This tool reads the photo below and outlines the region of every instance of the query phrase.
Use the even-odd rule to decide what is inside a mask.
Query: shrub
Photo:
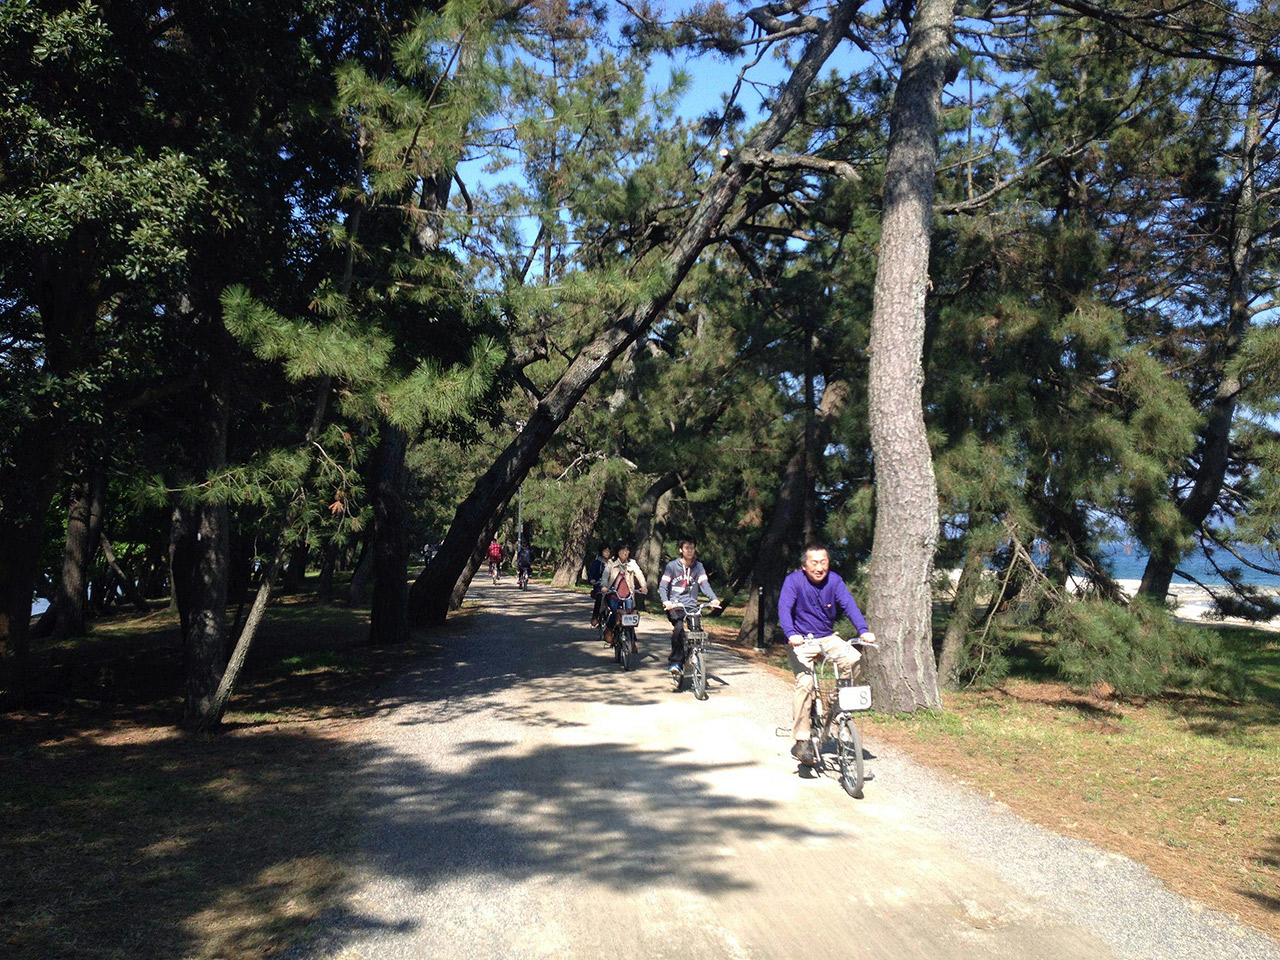
[[[1127,606],[1099,600],[1085,600],[1057,605],[1047,615],[1047,626],[1053,637],[1047,660],[1070,685],[1083,688],[1106,682],[1119,696],[1154,696],[1175,689],[1194,690],[1236,696],[1243,690],[1243,677],[1216,633],[1176,622],[1163,606],[1138,597]]]

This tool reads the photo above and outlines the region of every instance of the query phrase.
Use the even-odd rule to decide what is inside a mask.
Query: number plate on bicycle
[[[639,624],[640,618],[638,614],[634,613],[623,613],[621,616],[621,624],[624,626],[636,626]]]
[[[839,710],[848,711],[863,711],[871,709],[871,692],[869,686],[842,686],[837,689]]]

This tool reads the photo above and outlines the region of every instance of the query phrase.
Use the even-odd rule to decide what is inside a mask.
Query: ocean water
[[[1135,541],[1115,541],[1103,552],[1114,578],[1140,580],[1145,569],[1148,553]],[[1214,557],[1215,562],[1224,569],[1235,567],[1241,570],[1243,583],[1261,586],[1280,586],[1280,575],[1266,573],[1247,567],[1225,550],[1216,550]],[[1197,548],[1177,565],[1205,584],[1225,584],[1225,579]],[[1242,548],[1238,551],[1250,561],[1266,567],[1280,570],[1280,558],[1253,548]],[[1194,582],[1175,574],[1174,583],[1189,583]]]

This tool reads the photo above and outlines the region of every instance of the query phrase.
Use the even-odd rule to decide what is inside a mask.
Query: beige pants
[[[814,682],[813,665],[820,653],[836,666],[839,676],[850,674],[856,680],[862,675],[861,655],[851,644],[837,636],[815,638],[814,643],[801,647],[791,647],[794,669],[798,669],[793,700],[793,738],[798,741],[807,740],[810,736],[810,710],[814,694]]]

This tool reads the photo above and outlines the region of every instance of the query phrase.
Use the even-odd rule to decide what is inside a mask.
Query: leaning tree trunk
[[[578,509],[570,523],[560,550],[558,560],[551,582],[552,587],[567,588],[576,584],[589,550],[589,540],[596,523],[608,487],[605,482],[588,479],[588,489],[580,500]]]
[[[465,591],[469,559],[480,536],[511,497],[537,460],[538,455],[588,390],[619,356],[659,318],[706,246],[717,236],[743,184],[747,182],[761,153],[773,150],[788,133],[803,107],[806,92],[827,59],[843,40],[861,0],[842,0],[805,48],[788,81],[773,102],[770,114],[737,157],[731,157],[710,181],[694,214],[677,236],[663,261],[654,266],[664,272],[666,280],[658,294],[618,314],[585,346],[534,409],[527,424],[476,483],[471,493],[458,507],[448,533],[436,557],[414,584],[410,594],[410,616],[412,623],[443,622],[459,589]]]
[[[944,689],[955,690],[958,685],[957,671],[969,631],[985,566],[985,556],[983,551],[975,547],[970,547],[957,583],[949,621],[944,637],[938,663],[938,674]]]
[[[767,638],[777,620],[776,610],[782,581],[793,562],[806,526],[806,501],[812,498],[813,466],[812,449],[825,447],[832,423],[846,404],[850,386],[844,381],[832,381],[827,386],[817,410],[807,421],[800,448],[791,457],[784,473],[777,500],[756,553],[756,560],[748,581],[748,596],[738,637],[740,643],[752,645],[760,634],[760,616],[764,616]],[[762,610],[760,585],[764,588]]]
[[[216,687],[195,724],[199,732],[210,733],[220,725],[231,695],[265,614],[271,596],[277,573],[286,553],[288,531],[299,522],[302,509],[300,503],[317,469],[317,457],[313,450],[322,428],[332,387],[332,377],[322,376],[317,384],[312,418],[301,448],[307,457],[306,466],[299,480],[293,502],[287,507],[276,537],[274,550],[264,565],[254,599]]]
[[[662,530],[669,505],[671,492],[679,482],[679,475],[673,472],[659,477],[646,491],[641,498],[634,538],[634,553],[637,564],[641,569],[652,592],[656,593],[661,573]]]
[[[113,571],[119,581],[126,596],[137,611],[141,613],[147,613],[150,609],[141,588],[141,581],[128,575],[119,562],[109,539],[104,535],[99,538],[105,562],[109,569]]]
[[[1223,487],[1230,458],[1232,426],[1242,385],[1239,375],[1231,371],[1231,361],[1238,355],[1254,316],[1251,305],[1252,269],[1255,253],[1256,170],[1261,139],[1258,99],[1269,75],[1263,67],[1254,68],[1253,93],[1247,113],[1243,141],[1241,145],[1243,159],[1239,197],[1233,214],[1228,255],[1229,272],[1227,287],[1229,306],[1227,329],[1213,366],[1222,373],[1198,444],[1199,462],[1194,474],[1192,492],[1177,506],[1186,531],[1199,530],[1217,503]],[[1163,603],[1182,551],[1173,539],[1153,544],[1138,593]]]
[[[922,413],[922,363],[932,206],[938,154],[938,127],[942,92],[956,61],[951,49],[953,0],[920,0],[912,21],[902,71],[891,110],[881,235],[871,323],[869,393],[871,438],[876,478],[876,515],[868,607],[869,621],[883,646],[867,659],[869,679],[878,708],[890,713],[940,707],[931,625],[931,573],[939,526],[936,481]]]
[[[409,442],[408,434],[403,429],[383,423],[381,436],[373,458],[374,489],[373,493],[374,519],[373,546],[374,560],[374,586],[369,641],[375,643],[398,643],[408,640],[407,602],[407,559],[408,553],[406,508],[405,503],[407,476],[406,458]]]
[[[456,610],[461,607],[470,584],[476,573],[487,564],[487,548],[501,521],[502,512],[508,504],[503,503],[483,529],[462,572],[456,581],[449,595],[448,610]]]

